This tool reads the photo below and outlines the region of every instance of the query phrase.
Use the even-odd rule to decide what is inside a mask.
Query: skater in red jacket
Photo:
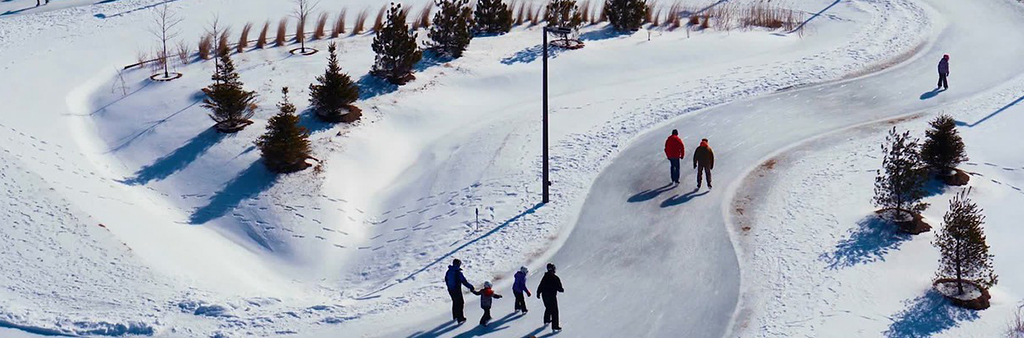
[[[668,137],[665,143],[665,153],[670,163],[670,173],[672,182],[678,185],[680,176],[680,160],[684,157],[685,151],[684,143],[678,135],[678,131],[674,129],[671,136]]]

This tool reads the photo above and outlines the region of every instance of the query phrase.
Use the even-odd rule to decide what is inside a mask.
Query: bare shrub
[[[1020,306],[1014,313],[1014,315],[1009,324],[1007,329],[1006,336],[1008,338],[1024,338],[1024,305]]]
[[[339,14],[333,28],[331,36],[332,38],[336,38],[345,33],[345,18],[347,10],[343,8]]]
[[[318,40],[323,39],[326,35],[326,26],[328,17],[326,13],[321,13],[317,20],[313,36],[313,40]]]
[[[144,66],[147,61],[150,61],[148,52],[144,51],[145,50],[141,50],[136,52],[136,60],[138,65],[143,66]]]
[[[380,10],[378,12],[374,20],[373,27],[373,31],[379,31],[382,29],[383,25],[383,20],[385,12],[386,12],[387,6],[382,6]]]
[[[155,57],[149,64],[150,68],[155,71],[159,71],[164,69],[167,65],[167,56],[160,48],[154,52]]]
[[[249,43],[248,37],[252,27],[252,23],[246,23],[242,30],[238,43],[236,46],[236,53],[243,53],[248,46],[248,41]]]
[[[368,17],[367,9],[363,9],[365,10],[360,11],[356,17],[356,19],[352,33],[355,34],[359,34],[363,32],[365,28],[365,23]]]
[[[269,21],[266,21],[261,30],[255,45],[255,48],[263,49],[266,46],[269,27]]]
[[[205,34],[200,40],[198,44],[198,54],[201,59],[206,60],[210,59],[213,45],[213,39],[214,39],[212,34]]]
[[[179,61],[182,66],[188,64],[191,53],[190,46],[184,41],[179,41],[176,45],[176,54]]]
[[[708,29],[710,26],[710,16],[706,15],[705,14],[702,18],[700,25],[699,24],[700,29]]]
[[[287,18],[282,18],[279,23],[276,34],[275,39],[275,45],[279,47],[286,45],[287,35]]]

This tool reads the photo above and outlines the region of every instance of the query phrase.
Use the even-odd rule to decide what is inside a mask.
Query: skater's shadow
[[[450,320],[428,331],[420,331],[412,334],[407,338],[421,338],[438,337],[455,329],[459,327],[454,320]]]
[[[947,89],[942,89],[938,87],[928,92],[923,93],[920,97],[920,100],[925,100],[930,99],[936,96],[940,93],[945,91]]]
[[[543,335],[537,335],[544,331],[547,327],[546,325],[538,328],[532,331],[524,336],[522,337],[537,338],[542,338],[551,337],[559,334],[561,332],[559,331],[553,331]]]
[[[521,313],[510,313],[501,318],[493,321],[492,321],[486,326],[476,326],[469,330],[455,336],[455,338],[462,338],[477,337],[508,329],[510,327],[503,325],[520,318],[525,315]]]
[[[661,203],[661,207],[664,208],[670,207],[682,204],[687,202],[697,197],[703,196],[709,193],[711,191],[705,191],[701,193],[697,193],[700,189],[695,189],[683,195],[677,195],[665,200]]]
[[[905,303],[907,307],[893,317],[893,322],[884,334],[887,337],[924,337],[934,335],[951,328],[958,326],[960,322],[977,320],[979,316],[976,311],[959,308],[953,305],[940,294],[934,290],[928,290],[925,294]]]
[[[675,186],[671,183],[655,189],[649,189],[641,192],[628,198],[627,201],[633,203],[647,201],[657,197],[661,194],[670,190]]]

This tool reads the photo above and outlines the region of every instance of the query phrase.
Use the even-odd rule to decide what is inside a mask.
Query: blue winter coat
[[[938,65],[938,72],[941,74],[948,75],[949,73],[949,67],[948,60],[946,59],[941,59]]]
[[[514,274],[513,292],[527,292],[526,277],[526,273],[519,271]]]
[[[469,283],[462,272],[461,268],[450,265],[446,273],[445,278],[445,282],[448,290],[453,290],[461,292],[461,288],[460,285],[464,285],[471,290],[475,290],[474,286]]]

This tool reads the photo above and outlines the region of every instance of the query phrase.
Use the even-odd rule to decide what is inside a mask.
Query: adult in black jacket
[[[560,279],[555,273],[555,265],[550,263],[547,266],[547,271],[542,278],[539,285],[536,290],[538,297],[542,299],[545,307],[544,320],[544,324],[552,323],[552,330],[561,330],[558,319],[557,293],[564,292]]]
[[[453,320],[460,324],[466,321],[464,314],[464,306],[465,302],[462,292],[462,286],[467,287],[472,293],[476,294],[475,288],[468,282],[463,273],[461,267],[461,261],[458,259],[454,259],[452,265],[449,266],[445,276],[445,281],[446,287],[453,302],[452,309]]]

